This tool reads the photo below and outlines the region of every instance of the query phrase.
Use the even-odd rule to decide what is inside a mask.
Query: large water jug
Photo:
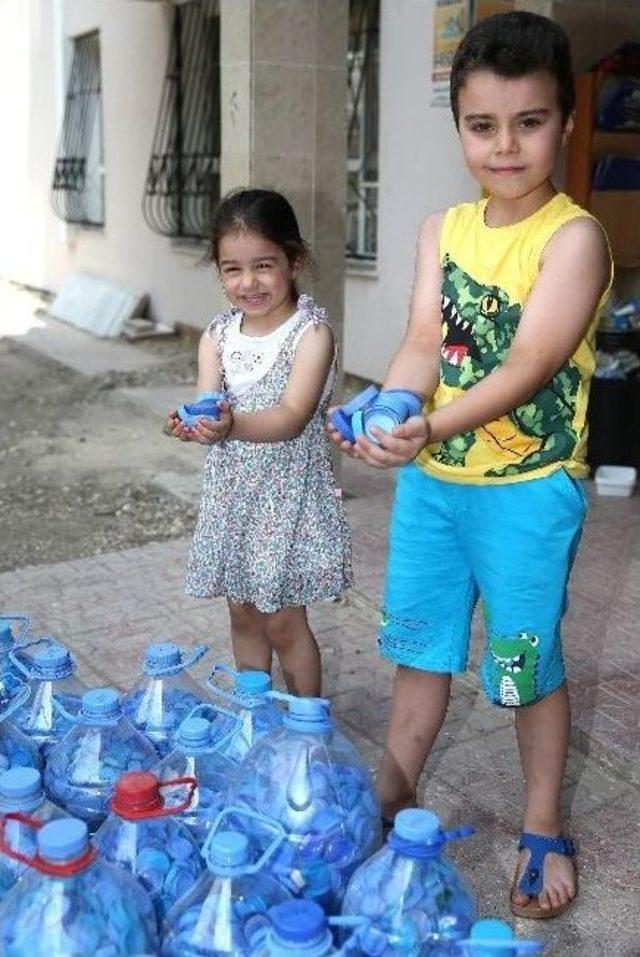
[[[274,879],[265,873],[265,865],[270,855],[276,851],[284,839],[283,830],[263,821],[263,826],[272,834],[272,840],[257,858],[253,856],[247,837],[240,832],[220,829],[229,813],[224,811],[209,834],[203,850],[208,869],[191,891],[169,911],[163,929],[163,957],[241,957],[250,954],[251,940],[268,922],[267,911],[274,905],[290,899],[290,894]]]
[[[29,815],[31,819],[44,823],[57,818],[65,816],[62,810],[46,799],[40,772],[34,768],[22,767],[15,767],[0,775],[0,814],[18,813]],[[32,828],[27,826],[19,820],[14,819],[7,822],[5,830],[5,839],[13,851],[31,855],[35,854],[35,834]],[[25,870],[27,865],[0,852],[0,898],[4,897]]]
[[[174,739],[174,749],[154,767],[153,771],[164,784],[178,778],[192,777],[196,779],[197,785],[192,799],[180,814],[180,819],[192,832],[200,847],[204,842],[209,830],[226,803],[226,799],[238,767],[219,752],[218,746],[225,743],[225,735],[237,737],[238,718],[230,714],[223,716],[217,711],[211,719],[201,716],[186,717],[180,724]],[[177,802],[186,799],[186,787],[173,785],[166,793],[171,800]],[[220,733],[218,725],[223,721],[224,731]]]
[[[305,900],[294,900],[273,906],[268,912],[269,924],[252,935],[250,957],[336,957],[340,955],[354,957],[361,954],[355,936],[351,933],[341,947],[334,940],[331,928],[352,929],[363,922],[356,918],[336,917],[327,918],[320,906],[313,901]]]
[[[42,766],[42,759],[38,747],[9,720],[26,702],[29,698],[31,693],[29,686],[12,678],[1,685],[0,692],[0,773],[14,767],[33,767],[40,770]]]
[[[188,675],[188,670],[208,652],[208,648],[202,644],[186,654],[174,642],[157,642],[147,647],[143,665],[143,672],[130,693],[124,697],[123,706],[125,713],[137,729],[150,739],[162,758],[171,748],[173,736],[182,719],[198,704],[208,699],[208,694]]]
[[[53,638],[44,637],[25,646],[32,649],[34,645],[45,645],[36,651],[22,652],[20,657],[13,652],[9,656],[14,666],[29,683],[31,690],[30,696],[26,703],[16,711],[13,721],[39,748],[45,759],[52,745],[58,742],[71,727],[71,723],[59,709],[54,706],[54,700],[63,705],[66,712],[76,715],[79,710],[82,696],[87,689],[83,683],[76,678],[76,663],[66,647]]]
[[[20,614],[0,614],[0,692],[4,693],[2,686],[7,677],[23,681],[23,677],[10,657],[10,653],[21,656],[21,648],[26,640],[31,626],[31,622],[28,616]],[[17,626],[19,627],[17,636],[15,633]]]
[[[0,904],[0,952],[8,957],[126,957],[157,950],[157,931],[152,903],[145,891],[129,874],[99,859],[90,843],[86,824],[78,819],[68,818],[42,824],[31,822],[36,829],[37,856],[23,856],[30,869]],[[4,836],[0,836],[0,846],[5,853],[15,854],[7,844]],[[6,824],[0,825],[0,835]]]
[[[459,943],[461,957],[519,957],[525,955],[541,953],[544,948],[544,943],[536,941],[517,939],[509,925],[499,920],[493,919],[485,919],[477,922],[473,925],[469,938]]]
[[[128,772],[118,780],[111,803],[111,813],[95,834],[94,843],[103,858],[126,869],[138,880],[151,896],[160,923],[168,909],[193,886],[205,867],[198,844],[188,829],[173,816],[187,807],[197,784],[194,778],[181,778],[170,783],[187,787],[187,800],[177,804],[166,803],[157,778],[148,772]]]
[[[242,763],[229,796],[229,802],[265,815],[282,826],[288,838],[268,865],[294,894],[299,893],[322,904],[328,913],[337,912],[352,872],[379,847],[381,836],[381,812],[371,776],[356,748],[334,725],[328,702],[321,699],[299,698],[274,692],[275,696],[287,702],[288,709],[282,726],[260,739]],[[259,825],[249,834],[260,842]]]
[[[367,917],[371,923],[369,929],[357,935],[364,954],[406,957],[458,955],[457,942],[468,937],[475,915],[474,900],[454,866],[442,853],[447,842],[474,833],[471,827],[448,832],[442,830],[438,816],[426,810],[406,809],[396,815],[393,829],[385,845],[356,871],[349,884],[342,908],[343,915]]]
[[[117,781],[125,771],[150,770],[157,760],[157,754],[152,744],[136,730],[124,715],[117,692],[109,687],[86,692],[81,699],[81,708],[77,716],[66,715],[75,724],[60,741],[52,747],[48,755],[44,775],[45,788],[50,797],[71,814],[87,822],[91,830],[95,830],[108,815],[108,803]]]
[[[222,711],[229,707],[238,717],[240,722],[236,734],[226,740],[218,749],[238,765],[258,740],[282,725],[283,715],[281,708],[276,704],[272,692],[272,678],[267,672],[246,670],[239,672],[225,665],[217,664],[207,681],[215,706]],[[231,686],[228,691],[222,684],[220,678],[225,676],[231,679]]]

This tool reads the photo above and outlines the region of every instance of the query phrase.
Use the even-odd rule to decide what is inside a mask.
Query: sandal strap
[[[523,832],[518,843],[518,851],[525,849],[530,850],[530,857],[526,868],[518,885],[518,889],[524,894],[530,896],[538,896],[543,889],[543,875],[544,859],[549,852],[571,857],[575,856],[575,846],[572,840],[563,836],[550,837],[529,832]]]

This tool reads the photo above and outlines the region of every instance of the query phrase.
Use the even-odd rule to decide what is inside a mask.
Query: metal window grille
[[[379,37],[379,0],[350,0],[350,14],[348,60],[347,228],[347,253],[350,258],[362,260],[375,260],[377,253],[378,169]]]
[[[95,32],[74,39],[72,60],[67,89],[63,123],[53,175],[52,190],[52,206],[57,216],[70,223],[99,226],[104,224],[104,182],[100,45],[99,33]]]
[[[167,69],[143,197],[143,215],[151,229],[165,236],[201,239],[208,237],[214,208],[220,196],[220,25],[218,0],[189,0],[174,7],[172,32]]]

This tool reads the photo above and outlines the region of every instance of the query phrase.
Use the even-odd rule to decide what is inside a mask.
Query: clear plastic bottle
[[[65,816],[64,811],[46,799],[40,772],[34,768],[15,767],[0,775],[0,814],[19,813],[29,815],[32,819],[44,824],[51,820]],[[35,851],[35,835],[32,829],[20,821],[14,819],[7,822],[5,829],[5,840],[14,851],[33,855]],[[2,899],[26,869],[26,865],[8,856],[0,851],[0,897]]]
[[[22,675],[10,657],[10,653],[21,656],[21,647],[26,639],[31,626],[31,622],[28,616],[20,614],[1,614],[0,619],[0,694],[11,693],[12,680],[18,680],[21,684],[24,680]],[[16,624],[20,625],[19,634],[15,637],[14,628]],[[10,681],[6,691],[3,686],[8,679]]]
[[[124,715],[117,692],[109,687],[86,692],[81,699],[81,709],[76,717],[67,713],[68,718],[74,725],[60,741],[50,749],[47,759],[44,777],[45,789],[52,799],[71,814],[87,822],[93,832],[108,815],[108,803],[118,779],[127,771],[150,770],[157,760],[157,754],[152,744],[136,730]]]
[[[123,698],[123,706],[125,713],[134,726],[152,742],[161,758],[173,747],[173,736],[183,718],[197,705],[208,700],[208,694],[188,675],[188,670],[208,652],[207,646],[200,645],[187,654],[172,642],[158,642],[148,645],[143,664],[143,673],[137,681],[132,691]]]
[[[344,918],[327,918],[320,906],[309,900],[293,900],[270,908],[268,915],[270,923],[252,936],[250,953],[251,957],[339,957],[353,957],[360,954],[355,938],[351,934],[341,947],[335,943],[331,928],[339,926],[343,929],[361,922]]]
[[[14,767],[33,767],[40,770],[43,762],[38,747],[9,720],[28,699],[31,693],[29,686],[12,678],[10,682],[3,684],[0,690],[0,773]]]
[[[157,930],[152,903],[145,891],[129,874],[99,859],[90,843],[86,824],[78,819],[68,818],[52,821],[43,826],[33,821],[36,830],[37,856],[20,855],[31,868],[0,904],[0,952],[8,957],[74,957],[126,957],[157,950]],[[0,845],[4,851],[14,854],[2,836]]]
[[[250,670],[239,672],[225,665],[217,664],[206,682],[216,707],[223,712],[225,707],[230,708],[238,717],[240,722],[236,735],[225,739],[224,744],[219,746],[219,750],[238,765],[258,740],[282,725],[283,715],[281,708],[275,703],[271,676],[266,672]],[[220,682],[221,674],[231,678],[231,689],[227,691]]]
[[[485,919],[477,922],[473,925],[469,938],[460,942],[459,957],[523,957],[527,955],[541,953],[544,949],[544,943],[530,940],[516,939],[512,929],[504,922],[494,919]]]
[[[393,829],[385,845],[356,871],[349,884],[342,906],[343,915],[366,917],[371,925],[358,935],[358,943],[364,954],[404,957],[459,955],[458,943],[469,934],[475,915],[474,899],[454,866],[442,853],[447,842],[474,833],[472,828],[464,828],[451,832],[444,832],[436,815],[427,810],[407,809],[396,814]]]
[[[26,647],[44,643],[45,647],[25,656],[24,651],[19,657],[13,651],[9,656],[14,666],[29,683],[31,690],[30,696],[26,703],[16,711],[13,720],[23,733],[38,746],[45,759],[52,745],[58,742],[71,727],[71,723],[54,704],[54,700],[63,705],[67,713],[78,714],[82,696],[88,688],[75,677],[76,663],[67,648],[55,639],[44,637]]]
[[[229,795],[230,803],[263,815],[282,826],[288,838],[272,859],[269,868],[292,891],[322,902],[328,913],[337,913],[351,873],[381,845],[381,812],[371,776],[356,748],[335,726],[330,716],[329,703],[321,699],[301,698],[273,693],[289,705],[282,726],[261,738],[243,761]],[[249,836],[260,845],[259,826],[250,825]]]
[[[176,778],[192,777],[196,779],[197,785],[192,800],[180,814],[179,818],[190,830],[201,847],[204,842],[209,830],[226,803],[226,798],[237,770],[236,766],[219,752],[217,745],[225,739],[218,734],[217,726],[221,717],[217,713],[212,720],[199,716],[185,718],[180,724],[174,740],[175,748],[153,768],[154,772],[163,784]],[[186,787],[173,785],[167,792],[167,797],[176,803],[186,798]],[[229,715],[230,723],[224,723],[228,734],[236,735],[237,719]]]
[[[111,803],[111,814],[95,833],[94,842],[102,858],[124,868],[136,878],[151,896],[160,923],[170,907],[194,885],[205,868],[198,844],[188,829],[174,816],[188,806],[196,786],[195,778],[183,778],[170,783],[183,785],[187,790],[186,801],[173,805],[165,803],[164,798],[157,778],[149,772],[128,772],[118,780]]]
[[[262,855],[253,864],[249,843],[245,835],[236,831],[220,830],[216,828],[211,831],[203,849],[208,871],[184,898],[174,906],[167,916],[163,930],[163,957],[243,957],[250,954],[251,940],[268,922],[267,910],[274,905],[290,899],[289,893],[275,880],[264,872],[266,858],[283,839],[282,830],[270,828],[277,835]]]

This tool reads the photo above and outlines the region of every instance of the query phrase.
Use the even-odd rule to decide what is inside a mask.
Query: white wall
[[[382,0],[380,102],[380,200],[378,230],[378,267],[376,277],[348,274],[346,285],[344,363],[346,371],[380,382],[393,351],[405,328],[413,271],[415,242],[419,224],[427,214],[478,196],[478,188],[464,167],[449,107],[431,107],[430,69],[432,48],[433,0]]]

